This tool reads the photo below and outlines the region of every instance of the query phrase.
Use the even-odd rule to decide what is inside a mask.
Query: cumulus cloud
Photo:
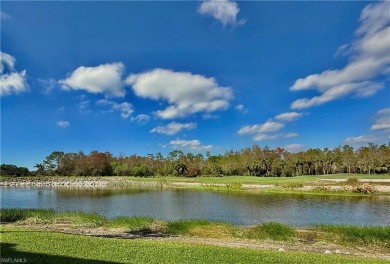
[[[260,133],[253,136],[253,141],[273,140],[275,139],[284,138],[290,138],[299,136],[299,134],[291,132],[289,133],[273,133],[275,134],[267,133]]]
[[[240,25],[245,23],[245,20],[237,20],[237,16],[240,10],[239,6],[238,6],[237,2],[230,0],[204,0],[201,4],[198,10],[199,14],[210,16],[217,20],[224,26],[229,25],[227,24],[234,25]]]
[[[243,106],[245,105],[240,104],[236,106],[235,105],[235,109],[240,112],[242,113],[246,113],[249,111]]]
[[[111,107],[111,110],[119,111],[122,118],[127,118],[131,116],[131,115],[134,111],[132,104],[128,103],[129,102],[117,103],[115,102],[110,100],[104,99],[97,101],[97,104],[100,105],[106,105]]]
[[[283,146],[283,148],[290,152],[296,153],[297,152],[303,151],[304,149],[304,145],[300,144],[290,144]]]
[[[287,113],[283,113],[275,116],[275,119],[282,121],[293,121],[297,119],[302,116],[302,113],[292,112],[285,112]]]
[[[144,124],[149,122],[151,118],[152,117],[146,114],[140,114],[135,117],[131,118],[131,121],[134,121],[140,124]]]
[[[390,18],[389,14],[390,6],[390,2],[385,1],[367,5],[362,11],[360,18],[360,25],[356,32],[356,37],[352,44],[348,46],[343,45],[339,48],[338,53],[348,54],[349,58],[349,62],[344,68],[335,70],[331,69],[296,80],[290,90],[295,91],[313,89],[317,90],[321,94],[312,98],[305,98],[297,100],[290,105],[294,109],[300,109],[307,108],[322,104],[350,95],[365,97],[372,95],[384,87],[383,83],[375,81],[388,72],[390,68],[390,47],[389,43],[390,27]]]
[[[151,71],[138,74],[131,74],[126,80],[126,84],[131,85],[134,91],[137,96],[154,100],[163,100],[169,103],[168,107],[162,110],[158,110],[155,114],[162,119],[170,119],[183,117],[200,112],[209,113],[221,110],[226,110],[229,106],[229,101],[233,96],[231,87],[220,87],[214,78],[209,78],[187,72],[176,72],[164,69],[155,69]]]
[[[384,108],[386,109],[379,110],[377,113],[377,117],[375,123],[371,126],[371,130],[381,130],[390,129],[390,108]]]
[[[20,93],[26,91],[28,87],[26,80],[26,71],[24,70],[20,72],[15,71],[15,65],[16,61],[14,57],[6,53],[0,51],[0,88],[1,96]]]
[[[188,130],[196,128],[196,123],[180,123],[172,122],[165,126],[158,126],[149,131],[152,133],[157,133],[169,135],[173,135],[181,131],[182,130],[186,129]]]
[[[274,132],[278,131],[284,127],[285,126],[283,123],[271,121],[268,121],[262,124],[256,124],[251,126],[249,125],[243,127],[237,131],[237,134],[242,135],[254,135],[252,139],[255,141],[260,141],[268,139],[275,139],[280,137],[284,135],[282,134],[271,134],[268,132]]]
[[[213,148],[213,146],[211,145],[202,145],[200,141],[198,140],[187,140],[175,139],[177,140],[170,141],[169,145],[170,144],[172,148],[185,149],[187,149],[193,151],[198,151],[209,150]]]
[[[104,94],[109,97],[122,97],[125,95],[125,91],[123,87],[122,76],[124,69],[124,65],[121,63],[114,63],[110,64],[102,64],[98,66],[94,67],[86,67],[82,66],[78,68],[70,74],[68,78],[59,81],[63,89],[68,90],[83,90],[95,94]]]
[[[56,124],[57,122],[57,126],[64,128],[68,127],[69,125],[70,127],[70,122],[66,121],[57,121]]]
[[[362,136],[354,137],[348,137],[348,138],[344,140],[344,144],[355,145],[355,144],[359,144],[374,143],[378,138],[374,136],[370,135],[360,135]]]
[[[269,121],[266,122],[262,124],[257,124],[250,126],[249,125],[245,126],[240,129],[239,129],[237,133],[240,135],[251,134],[261,134],[265,132],[268,132],[277,131],[283,128],[284,126],[284,124],[279,122]]]

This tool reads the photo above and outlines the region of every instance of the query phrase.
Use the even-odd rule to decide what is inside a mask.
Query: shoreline
[[[202,182],[198,179],[164,177],[158,178],[139,178],[123,176],[91,177],[75,177],[47,176],[43,177],[0,178],[0,187],[77,187],[116,188],[120,187],[155,188],[165,188],[188,189],[203,190],[226,191],[261,192],[286,193],[298,193],[305,194],[361,196],[372,195],[390,195],[390,179],[359,179],[360,186],[373,187],[374,193],[364,193],[354,192],[355,186],[345,184],[346,179],[320,179],[312,182],[302,183],[287,182],[295,178],[287,178],[284,184],[282,179],[281,183],[251,183],[229,182],[229,178],[226,176],[226,183],[207,182]]]
[[[276,251],[304,252],[322,254],[333,254],[357,257],[383,259],[390,260],[388,232],[390,227],[386,226],[360,227],[344,225],[332,225],[312,226],[301,228],[273,222],[247,226],[234,225],[223,222],[215,222],[203,220],[188,220],[166,221],[143,217],[120,217],[113,219],[109,219],[97,214],[91,214],[80,212],[67,212],[63,213],[40,209],[2,209],[2,228],[16,228],[42,232],[53,232],[86,237],[96,237],[102,239],[141,240],[186,243],[196,245],[209,245],[233,248],[247,248]]]

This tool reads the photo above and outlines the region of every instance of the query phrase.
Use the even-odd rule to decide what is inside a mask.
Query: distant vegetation
[[[24,167],[19,167],[14,165],[8,164],[2,164],[0,167],[1,175],[4,176],[17,176],[15,177],[21,176],[25,176],[30,175],[28,168]]]
[[[262,148],[256,145],[237,151],[228,151],[222,155],[211,155],[208,151],[206,157],[201,154],[185,153],[180,150],[173,150],[165,157],[160,153],[143,156],[136,155],[115,157],[111,153],[94,151],[88,154],[81,151],[76,153],[66,153],[54,150],[42,163],[35,164],[36,171],[30,174],[41,176],[55,175],[64,176],[138,176],[142,177],[155,176],[182,176],[186,177],[243,175],[273,177],[289,177],[303,175],[323,175],[341,173],[381,174],[390,173],[390,143],[380,146],[373,144],[369,144],[356,150],[347,144],[333,149],[310,149],[306,151],[297,153],[291,153],[282,148],[271,149],[267,147]],[[31,173],[25,168],[20,168],[14,165],[3,164],[1,168],[1,176],[27,176]]]

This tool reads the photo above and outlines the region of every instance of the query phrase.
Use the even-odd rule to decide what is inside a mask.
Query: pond
[[[110,218],[120,216],[146,216],[158,219],[168,220],[189,219],[205,219],[213,221],[222,221],[240,225],[248,225],[259,224],[264,222],[275,221],[295,226],[307,226],[321,224],[376,225],[390,225],[390,196],[357,197],[314,195],[272,194],[262,193],[232,192],[216,192],[178,189],[157,189],[117,188],[113,189],[95,188],[34,188],[0,187],[1,195],[1,208],[49,208],[59,211],[81,211],[98,213]]]

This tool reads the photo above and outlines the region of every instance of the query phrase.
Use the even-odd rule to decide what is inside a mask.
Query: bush
[[[346,184],[353,186],[355,186],[359,184],[360,182],[358,178],[356,177],[350,177],[346,180]]]
[[[288,189],[300,188],[304,187],[304,184],[300,182],[288,182],[290,183],[278,184],[277,185],[283,188]]]
[[[369,184],[364,184],[356,186],[353,190],[353,192],[357,193],[368,194],[374,194],[378,192],[376,188],[373,185]]]
[[[148,168],[144,165],[140,165],[140,166],[133,167],[132,170],[132,175],[137,176],[145,177],[146,176],[150,176],[151,174]]]

